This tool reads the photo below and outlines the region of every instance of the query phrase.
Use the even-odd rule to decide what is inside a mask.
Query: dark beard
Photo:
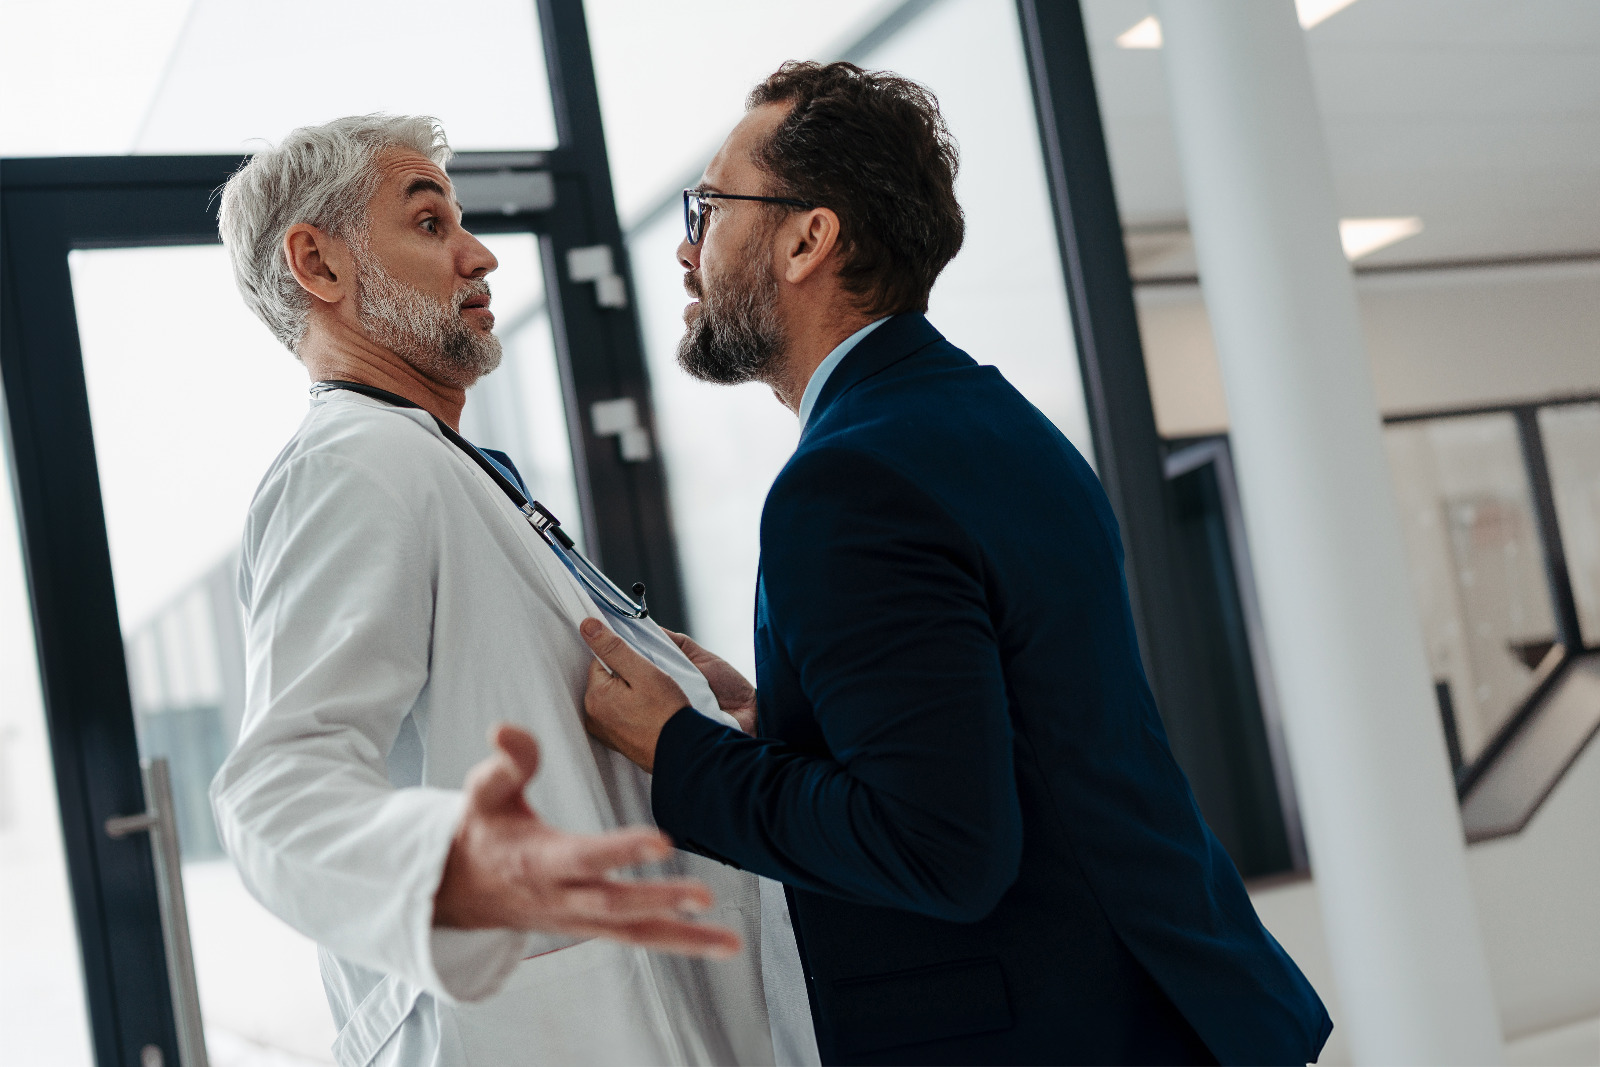
[[[740,266],[732,276],[710,292],[705,292],[698,270],[685,275],[685,286],[693,296],[701,297],[700,307],[677,346],[677,361],[684,370],[699,380],[720,384],[739,384],[752,381],[770,381],[772,368],[784,357],[787,346],[777,311],[778,285],[760,251],[767,242],[753,240],[742,249]]]

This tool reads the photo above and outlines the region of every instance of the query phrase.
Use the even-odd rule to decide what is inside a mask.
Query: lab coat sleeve
[[[389,781],[387,759],[402,725],[428,680],[439,545],[422,531],[392,481],[348,458],[315,452],[285,464],[261,489],[250,513],[240,571],[246,635],[246,706],[239,742],[212,784],[218,830],[247,887],[269,910],[340,957],[391,974],[454,1001],[491,995],[521,958],[544,949],[542,938],[508,930],[468,931],[434,929],[433,901],[466,798],[458,788],[396,787]]]

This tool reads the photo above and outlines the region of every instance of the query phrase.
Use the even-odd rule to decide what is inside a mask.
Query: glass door
[[[209,780],[235,739],[242,708],[241,626],[232,576],[245,510],[261,475],[305,414],[307,376],[242,306],[216,238],[215,191],[242,159],[136,153],[239,150],[250,136],[280,137],[290,126],[366,110],[437,111],[462,153],[449,167],[471,229],[487,241],[502,265],[491,279],[507,360],[470,395],[461,428],[474,441],[510,452],[537,493],[611,574],[648,583],[653,616],[682,629],[682,597],[631,281],[616,215],[581,0],[498,0],[452,28],[458,46],[427,32],[438,60],[437,94],[403,65],[321,82],[313,112],[260,88],[285,69],[272,43],[297,11],[322,19],[318,5],[296,4],[263,23],[224,4],[196,3],[163,45],[170,61],[128,91],[151,95],[137,132],[115,145],[19,141],[5,128],[0,152],[60,157],[0,159],[0,370],[28,606],[33,616],[44,724],[47,732],[71,920],[77,940],[89,1048],[99,1064],[177,1064],[182,1057],[162,921],[160,881],[140,760],[165,759],[171,774],[178,867],[184,876],[204,1044],[215,1063],[327,1063],[331,1026],[312,945],[254,903],[221,853],[206,797]],[[352,4],[338,19],[373,18],[354,65],[385,61],[379,39],[407,48],[415,23],[437,19],[417,5]],[[0,759],[22,767],[27,736],[4,723]],[[32,809],[7,803],[10,775],[0,783],[0,816]],[[114,73],[128,66],[102,47],[98,62]],[[86,48],[110,30],[97,25],[80,34]],[[74,156],[61,153],[133,150],[134,155]]]
[[[69,1067],[91,1067],[92,1058],[80,960],[42,701],[33,627],[29,617],[18,525],[13,509],[9,454],[0,457],[0,1029],[8,1062]]]
[[[298,426],[307,408],[307,374],[245,307],[234,288],[226,253],[219,245],[73,250],[69,262],[118,609],[140,756],[166,758],[170,767],[198,989],[212,1064],[249,1064],[268,1051],[281,1064],[329,1062],[334,1034],[319,976],[315,946],[251,899],[220,846],[206,795],[211,779],[235,742],[243,710],[244,673],[235,574],[242,521],[259,479]],[[471,391],[462,427],[471,439],[510,453],[539,497],[578,525],[579,509],[536,234],[524,232],[485,237],[501,266],[491,277],[506,355],[503,366]],[[167,315],[174,279],[183,279],[183,315]]]
[[[1534,505],[1514,416],[1500,412],[1402,423],[1385,428],[1385,441],[1397,490],[1438,700],[1449,737],[1454,732],[1454,760],[1460,765],[1476,762],[1522,704],[1541,678],[1541,667],[1558,641]]]

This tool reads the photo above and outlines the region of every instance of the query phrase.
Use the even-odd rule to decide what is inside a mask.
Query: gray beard
[[[699,309],[678,345],[677,358],[680,367],[699,380],[720,384],[739,384],[752,381],[771,382],[772,371],[788,350],[777,308],[779,285],[754,247],[756,241],[745,247],[740,268],[721,286],[706,292],[702,280],[688,275],[685,283],[691,294],[701,297]]]
[[[359,294],[358,321],[368,335],[420,372],[434,380],[465,389],[501,365],[502,351],[501,341],[491,333],[483,333],[460,316],[460,303],[468,297],[489,292],[488,283],[479,279],[458,290],[450,306],[392,277],[366,247],[354,246]]]

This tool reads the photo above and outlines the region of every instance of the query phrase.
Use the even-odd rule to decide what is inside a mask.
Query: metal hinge
[[[568,274],[574,282],[594,282],[597,305],[604,308],[624,308],[628,305],[626,289],[623,279],[615,270],[613,252],[610,246],[602,244],[569,249],[567,256]]]
[[[593,403],[590,410],[592,430],[598,436],[618,436],[621,457],[624,462],[647,462],[652,456],[651,438],[648,430],[640,424],[637,403],[631,398],[624,397]]]

